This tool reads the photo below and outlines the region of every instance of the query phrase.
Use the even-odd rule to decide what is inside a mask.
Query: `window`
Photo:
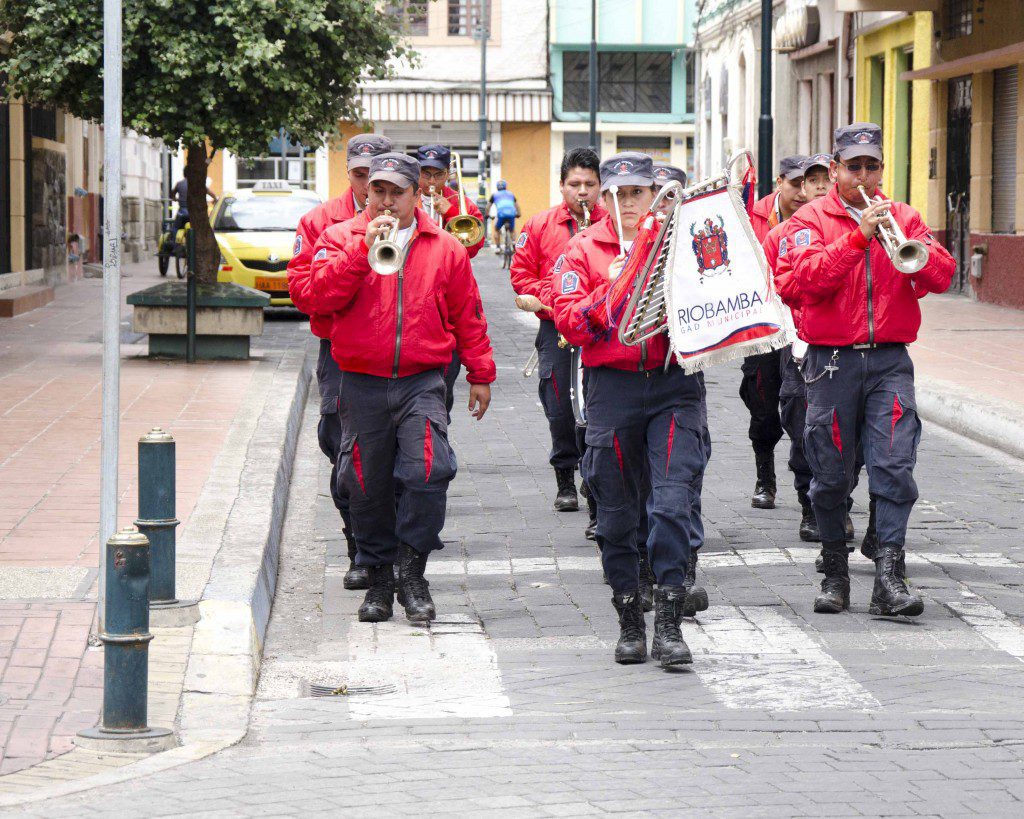
[[[973,13],[972,6],[973,0],[944,0],[942,12],[942,38],[948,40],[971,35],[973,29]]]
[[[426,36],[428,32],[428,0],[389,0],[386,6],[386,13],[391,17],[396,17],[400,19],[400,31],[407,36]]]
[[[601,52],[598,56],[598,107],[600,111],[612,113],[671,113],[672,57],[671,52]],[[584,51],[571,51],[563,53],[563,95],[562,106],[564,111],[589,111],[589,53]]]
[[[31,136],[53,140],[57,140],[57,119],[55,109],[49,108],[44,108],[32,106],[29,109],[30,130]]]
[[[315,189],[315,151],[293,141],[285,135],[282,154],[282,137],[279,135],[272,139],[268,146],[268,154],[262,157],[246,158],[239,158],[237,185],[239,189],[253,187],[259,180],[283,180],[294,186],[310,190]]]
[[[685,73],[686,77],[685,94],[685,111],[692,114],[695,110],[695,51],[687,51],[685,57]]]
[[[485,9],[484,4],[490,0],[448,0],[448,16],[447,31],[449,36],[478,36],[481,25],[481,17]],[[487,29],[490,34],[490,15],[487,14]]]

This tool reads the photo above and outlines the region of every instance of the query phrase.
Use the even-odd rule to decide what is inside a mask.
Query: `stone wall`
[[[43,269],[46,281],[52,283],[63,281],[66,277],[67,248],[66,239],[66,197],[65,156],[61,153],[43,148],[32,148],[32,193],[31,233],[32,239],[31,258],[27,267],[31,269]]]

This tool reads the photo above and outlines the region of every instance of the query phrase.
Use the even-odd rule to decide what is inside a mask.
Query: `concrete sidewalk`
[[[0,775],[18,771],[70,750],[75,733],[97,723],[102,693],[102,650],[88,645],[95,618],[98,541],[102,280],[84,280],[58,288],[53,304],[0,323],[0,484],[6,488],[0,523]],[[304,323],[293,318],[268,322],[266,335],[255,344],[255,360],[240,362],[202,362],[187,367],[183,362],[147,361],[145,339],[130,332],[130,310],[123,305],[118,526],[130,526],[136,516],[136,447],[139,437],[156,425],[171,432],[177,443],[177,507],[179,542],[237,417],[257,386],[265,394],[273,379],[260,377],[285,357],[288,349],[304,348],[310,335]],[[151,682],[166,686],[168,703],[151,705],[151,723],[174,718],[190,637],[182,633],[165,642],[178,650],[172,664],[151,675]],[[122,296],[160,282],[154,259],[125,267]],[[206,577],[180,577],[179,582],[198,596]]]
[[[968,437],[1024,459],[1024,312],[977,302],[960,295],[930,296],[921,301],[923,324],[918,341],[910,347],[916,371],[917,399],[922,417]]]

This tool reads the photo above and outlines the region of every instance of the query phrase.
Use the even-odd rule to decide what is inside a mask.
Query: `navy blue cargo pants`
[[[606,575],[614,592],[630,592],[639,588],[639,532],[645,504],[645,490],[649,480],[651,498],[647,501],[649,533],[647,544],[652,569],[659,585],[683,586],[691,545],[691,515],[706,458],[701,433],[700,382],[674,365],[668,369],[640,372],[601,367],[588,370],[586,450],[583,460],[583,476],[596,499],[598,510],[596,533]]]
[[[577,469],[581,455],[577,442],[575,420],[572,410],[570,390],[571,384],[571,350],[569,346],[559,347],[557,329],[552,321],[541,320],[535,342],[538,355],[538,367],[539,379],[538,394],[549,425],[552,445],[549,457],[550,465],[556,469]]]
[[[321,449],[332,464],[330,487],[332,499],[343,520],[343,531],[347,538],[351,535],[351,529],[348,495],[338,478],[338,457],[341,441],[341,425],[339,413],[339,389],[341,374],[336,363],[331,354],[331,345],[329,340],[321,338],[316,370],[320,400],[320,417],[318,425],[318,441]]]
[[[791,347],[788,346],[781,351],[781,361],[780,415],[782,425],[790,440],[790,449],[788,465],[794,476],[794,484],[801,507],[810,505],[809,492],[812,474],[804,454],[803,445],[807,401],[805,384],[798,365],[792,356]]]
[[[762,452],[772,452],[782,436],[783,430],[780,415],[780,390],[781,386],[780,363],[780,351],[776,350],[768,353],[746,357],[741,366],[742,376],[739,393],[750,414],[750,421],[748,433],[754,450]]]
[[[904,344],[894,344],[865,349],[811,346],[803,365],[808,401],[803,449],[813,474],[809,493],[823,542],[843,541],[848,492],[853,488],[857,467],[857,443],[861,443],[869,484],[869,492],[876,504],[876,529],[880,545],[904,545],[909,514],[919,494],[913,475],[922,426],[916,411],[912,361]],[[830,363],[838,369],[830,373],[825,369]]]
[[[461,360],[457,351],[453,351],[451,360],[448,366],[444,368],[442,372],[446,388],[445,397],[445,405],[448,424],[451,424],[451,413],[454,403],[454,388],[461,370]]]
[[[423,554],[443,547],[439,535],[444,525],[447,489],[456,472],[456,458],[448,442],[445,406],[445,380],[440,370],[434,370],[394,379],[342,371],[340,391],[342,439],[338,475],[349,496],[352,523],[357,547],[357,565],[372,566],[395,563],[400,542]]]

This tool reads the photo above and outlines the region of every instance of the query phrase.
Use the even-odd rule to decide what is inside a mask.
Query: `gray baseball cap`
[[[621,187],[631,185],[649,187],[654,184],[653,160],[648,155],[638,152],[621,152],[614,155],[601,163],[600,168],[601,192],[607,191],[612,186]]]
[[[779,175],[790,181],[794,181],[803,177],[803,165],[809,157],[802,155],[793,155],[784,157],[780,160],[779,171]]]
[[[397,152],[389,152],[373,157],[370,167],[369,182],[386,181],[404,188],[412,186],[418,186],[420,175],[420,165],[417,160],[403,153]]]
[[[821,153],[810,156],[803,164],[801,169],[804,176],[813,168],[821,167],[827,171],[830,167],[831,161],[831,155]]]
[[[687,176],[686,172],[675,166],[660,162],[655,162],[653,171],[654,175],[654,184],[660,188],[672,181],[678,181],[685,188],[687,184]]]
[[[393,143],[386,137],[370,134],[353,136],[347,143],[347,165],[349,169],[356,168],[370,168],[372,157],[393,151]]]
[[[881,161],[883,157],[882,148],[882,132],[880,127],[873,123],[855,123],[838,128],[834,133],[834,144],[833,153],[838,154],[840,159],[845,160],[859,156],[866,156],[875,158]]]

